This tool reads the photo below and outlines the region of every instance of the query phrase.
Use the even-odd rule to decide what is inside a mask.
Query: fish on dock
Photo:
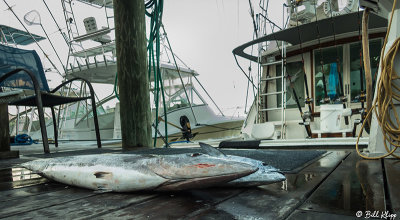
[[[213,186],[246,176],[257,171],[258,168],[247,163],[238,162],[199,153],[191,154],[165,155],[116,154],[86,155],[34,160],[20,165],[49,179],[69,185],[91,189],[101,192],[127,192],[143,190],[170,191],[168,190],[182,190],[196,188],[204,188]]]
[[[200,142],[199,141],[200,146],[208,155],[220,158],[224,158],[228,161],[233,161],[241,163],[245,163],[258,168],[256,172],[228,182],[221,183],[222,185],[231,186],[243,187],[248,186],[257,186],[270,184],[286,180],[286,176],[276,168],[272,166],[268,165],[261,161],[245,157],[236,156],[232,155],[227,155],[215,148],[210,145]]]

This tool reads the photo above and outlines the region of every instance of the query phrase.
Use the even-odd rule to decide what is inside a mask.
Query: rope
[[[397,1],[398,0],[394,0],[389,24],[381,54],[381,74],[377,82],[377,87],[376,97],[366,116],[368,119],[374,110],[378,123],[381,128],[383,136],[383,143],[387,152],[386,154],[380,156],[370,157],[363,154],[359,151],[359,141],[365,125],[368,120],[364,120],[356,142],[356,150],[360,157],[367,159],[381,159],[391,155],[399,159],[400,159],[400,156],[394,153],[400,145],[400,120],[397,112],[395,108],[394,101],[400,101],[400,88],[394,84],[395,80],[400,78],[394,70],[394,57],[398,54],[400,45],[400,38],[397,38],[384,57],[384,53],[391,27],[394,11]],[[390,116],[391,110],[395,117],[395,123]],[[394,147],[391,151],[386,142],[388,142]]]
[[[167,117],[167,112],[165,101],[165,97],[160,67],[160,55],[161,51],[160,44],[160,28],[162,23],[163,5],[163,0],[150,0],[145,2],[146,14],[150,19],[150,32],[147,49],[149,57],[148,76],[150,80],[152,72],[154,76],[154,100],[156,108],[155,113],[156,117],[155,122],[154,147],[156,146],[158,129],[159,120],[158,122],[159,101],[160,91],[162,96],[163,102],[163,106],[165,121],[165,139],[167,144],[168,142]],[[155,43],[155,49],[154,46],[154,41]]]
[[[367,111],[371,108],[372,104],[373,97],[372,92],[372,82],[371,73],[370,56],[369,49],[368,28],[368,20],[369,10],[370,9],[366,8],[363,13],[362,24],[362,30],[363,28],[362,37],[362,41],[363,59],[365,75],[366,85],[366,111]],[[371,117],[366,118],[366,121],[367,119],[369,126],[371,122]]]

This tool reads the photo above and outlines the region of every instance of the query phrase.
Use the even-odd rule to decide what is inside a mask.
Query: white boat
[[[295,4],[291,1],[287,1],[288,25],[278,31],[266,34],[265,29],[258,29],[258,38],[233,49],[233,55],[256,62],[260,70],[251,82],[257,91],[255,98],[242,128],[242,140],[260,140],[259,146],[266,146],[329,145],[346,145],[354,147],[362,123],[365,119],[366,108],[365,99],[365,77],[360,55],[361,51],[361,26],[362,12],[358,7],[358,1],[348,1],[344,3],[333,1],[302,1]],[[387,18],[370,13],[369,22],[369,42],[372,79],[376,74],[387,26]],[[271,27],[277,25],[268,18],[268,14],[263,14],[258,27]],[[360,140],[362,145],[368,145],[368,132],[364,131]],[[258,47],[259,54],[254,55],[246,52],[251,46]],[[267,9],[263,7],[262,12],[267,13]],[[251,80],[251,75],[246,77]]]
[[[110,87],[115,86],[112,94],[97,102],[101,138],[104,140],[121,139],[120,122],[118,96],[118,89],[116,80],[117,62],[115,51],[114,29],[110,24],[114,23],[107,21],[113,16],[112,1],[66,1],[61,1],[67,26],[63,35],[69,47],[67,63],[63,67],[65,71],[64,75],[65,79],[80,77],[88,80],[92,83],[99,84]],[[164,115],[162,99],[157,103],[154,93],[154,79],[150,79],[150,90],[152,106],[153,124],[153,138],[158,137],[157,146],[165,144],[164,142],[174,142],[221,138],[226,137],[234,137],[239,135],[244,118],[225,116],[219,108],[215,105],[221,114],[216,114],[201,95],[206,94],[211,101],[215,104],[207,92],[197,79],[198,73],[191,69],[174,64],[163,62],[160,67],[164,86],[166,111]],[[75,104],[62,106],[58,111],[59,117],[59,140],[95,140],[95,135],[90,104],[87,100]],[[97,27],[97,20],[93,17],[87,17],[81,21],[75,20],[73,8],[83,4],[94,5],[93,9],[106,13],[107,27]],[[61,92],[71,96],[81,96],[87,92],[86,86],[83,82],[80,86],[66,88]],[[29,129],[28,133],[35,139],[41,139],[40,130]],[[52,122],[48,122],[47,129],[49,137],[53,136]],[[115,103],[115,107],[105,109],[101,106],[107,102]],[[183,127],[190,122],[190,130]],[[202,86],[200,92],[196,89],[196,85]],[[156,103],[160,106],[156,116]],[[176,56],[171,51],[169,56]],[[84,26],[85,33],[81,33]],[[181,123],[182,119],[186,123]],[[72,15],[74,19],[70,19]]]

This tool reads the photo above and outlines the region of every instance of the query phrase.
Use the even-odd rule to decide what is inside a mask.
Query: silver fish
[[[212,186],[248,175],[256,171],[257,167],[244,163],[237,162],[197,153],[192,154],[164,155],[110,154],[75,156],[36,160],[21,164],[21,166],[38,173],[49,179],[54,180],[69,185],[76,186],[103,192],[113,191],[120,192],[125,192],[143,190],[156,190],[160,191],[173,190],[181,190],[193,188],[203,188]]]
[[[274,167],[269,165],[265,165],[265,163],[261,161],[252,159],[250,158],[231,155],[226,155],[222,152],[218,150],[210,145],[200,142],[199,143],[202,149],[205,150],[208,155],[226,159],[228,161],[234,161],[244,163],[257,167],[259,169],[253,173],[248,175],[222,184],[222,185],[235,186],[256,186],[265,185],[273,183],[280,182],[286,180],[285,175],[281,173],[278,169]]]

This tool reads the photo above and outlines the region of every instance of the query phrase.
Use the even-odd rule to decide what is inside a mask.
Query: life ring
[[[355,2],[355,0],[347,0],[347,3],[345,7],[341,10],[337,11],[332,11],[331,13],[331,0],[330,0],[323,2],[323,10],[325,14],[329,17],[331,14],[332,12],[332,16],[337,16],[346,14],[351,12],[354,6]]]

